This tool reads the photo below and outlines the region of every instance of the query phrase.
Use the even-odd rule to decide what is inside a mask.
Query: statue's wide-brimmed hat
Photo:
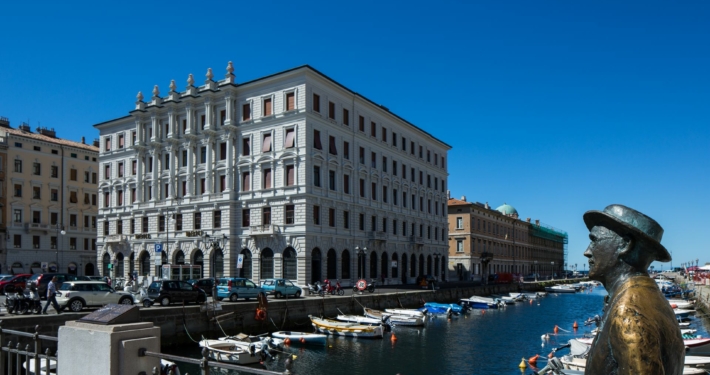
[[[589,210],[583,216],[584,221],[589,231],[595,226],[603,226],[615,232],[620,235],[629,235],[644,244],[644,248],[647,252],[646,256],[652,261],[668,262],[672,259],[667,249],[660,243],[664,230],[656,221],[642,213],[628,207],[617,204],[607,206],[603,211]]]

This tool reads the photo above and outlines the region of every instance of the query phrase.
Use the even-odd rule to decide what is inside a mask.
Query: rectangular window
[[[70,203],[78,203],[77,191],[70,191],[70,200],[69,198]]]
[[[195,212],[193,215],[193,227],[196,231],[197,230],[201,229],[201,213],[199,212]]]
[[[286,94],[286,111],[290,111],[295,109],[295,94],[294,92],[290,92]]]
[[[250,189],[250,172],[243,172],[242,175],[242,180],[241,187],[242,191],[249,191]]]
[[[137,143],[137,133],[138,132],[134,131],[132,133],[132,145],[136,145]]]
[[[359,230],[364,231],[365,229],[365,215],[361,213],[359,215]]]
[[[387,172],[387,168],[388,162],[387,157],[383,156],[382,159],[382,168],[383,172]]]
[[[110,164],[106,164],[104,167],[104,179],[110,179],[111,176],[110,171]],[[75,180],[75,174],[71,174],[70,177],[71,175],[70,179]]]
[[[343,124],[344,125],[349,126],[349,110],[344,108],[343,109],[343,114],[342,112],[343,118],[342,120]]]
[[[148,168],[148,172],[151,173],[153,172],[153,157],[149,157],[147,166]]]
[[[221,144],[220,142],[220,160],[226,160],[227,158],[227,144],[226,142],[222,142]]]
[[[294,165],[287,165],[286,168],[286,186],[293,186],[295,183],[295,170]]]
[[[105,151],[110,151],[111,149],[111,139],[110,137],[106,137],[105,140]]]
[[[392,132],[392,145],[393,147],[397,147],[397,134],[396,132]]]
[[[182,150],[182,167],[187,167],[188,163],[188,151],[186,150]],[[133,164],[133,173],[135,176],[136,172],[136,162],[134,159]]]
[[[360,164],[365,164],[365,150],[363,147],[359,147],[359,160]]]
[[[183,215],[181,214],[177,214],[175,217],[175,229],[176,231],[180,231],[184,228],[182,228],[183,220]]]
[[[272,141],[272,135],[269,133],[263,135],[262,148],[262,152],[264,153],[273,151],[272,150],[272,144],[271,139]]]
[[[158,231],[160,232],[164,232],[166,227],[165,225],[166,223],[166,219],[165,215],[162,215],[157,218],[159,219],[158,226]]]
[[[77,181],[77,170],[75,169],[70,169],[70,180],[73,181]],[[107,179],[110,178],[110,165],[106,165],[105,167],[106,177]]]
[[[215,211],[214,210],[213,219],[213,228],[221,228],[221,211],[219,210]]]
[[[270,225],[271,223],[271,208],[269,207],[265,207],[263,208],[262,209],[262,225]]]
[[[348,174],[344,174],[343,177],[343,192],[346,194],[350,194],[350,177]]]
[[[22,185],[20,184],[14,184],[14,196],[17,197],[22,197]]]
[[[371,216],[371,231],[375,232],[376,230],[377,232],[377,217],[375,216]]]
[[[314,141],[313,146],[315,149],[322,150],[322,146],[320,138],[320,131],[314,129]]]
[[[272,182],[271,184],[272,179],[272,175],[271,171],[273,171],[269,168],[267,168],[263,170],[262,181],[263,179],[263,189],[270,189],[272,186]]]
[[[349,160],[349,142],[345,141],[343,143],[343,158],[347,160]]]
[[[21,223],[22,221],[22,210],[18,209],[15,209],[13,212],[13,221],[17,223]],[[56,213],[53,213],[53,215],[56,215]]]
[[[384,203],[387,203],[388,201],[388,187],[386,186],[382,186],[382,199]]]
[[[50,192],[50,200],[53,201],[58,201],[58,189],[51,189]]]
[[[422,159],[423,157],[423,146],[420,145],[419,148],[419,158]]]
[[[295,145],[295,130],[292,128],[286,130],[286,135],[285,139],[284,148],[293,148]]]
[[[57,178],[58,176],[58,166],[51,166],[51,177],[53,178]],[[96,181],[93,181],[93,183],[96,183]]]
[[[123,136],[122,134],[118,136],[118,148],[120,149],[124,148],[124,134]]]
[[[431,154],[429,150],[427,150],[426,155],[427,162],[431,162]]]
[[[376,154],[375,152],[371,152],[371,166],[372,168],[376,168],[376,161],[377,159]]]
[[[41,194],[40,187],[36,186],[33,186],[33,199],[39,199],[41,198]]]
[[[331,119],[335,120],[335,103],[331,102],[329,102],[329,110],[328,117]]]
[[[320,207],[318,206],[313,206],[313,223],[316,225],[320,225]]]
[[[117,228],[116,233],[118,234],[122,234],[123,230],[123,221],[121,220],[117,220]]]
[[[463,244],[463,240],[457,240],[457,243],[456,252],[460,252],[460,253],[464,252]]]
[[[33,211],[32,214],[32,222],[37,224],[41,223],[41,212],[39,211]]]
[[[345,229],[349,229],[349,211],[344,211],[343,214],[343,224]]]
[[[16,233],[13,237],[13,244],[14,248],[21,248],[21,235],[17,234]]]
[[[371,185],[371,199],[373,200],[377,200],[377,184],[374,182],[372,182]]]
[[[463,229],[463,218],[461,217],[457,217],[456,220],[456,229]]]
[[[92,184],[96,184],[97,182],[97,174],[96,172],[92,172]]]
[[[224,192],[226,189],[226,176],[224,175],[220,175],[219,178],[219,182],[220,192]]]
[[[142,217],[141,220],[141,233],[146,234],[149,232],[149,218],[147,217]]]
[[[333,155],[337,155],[337,153],[336,140],[334,136],[330,136],[329,139],[329,153]]]
[[[415,151],[415,146],[413,141],[410,141],[410,154],[413,155],[414,155]]]
[[[365,118],[363,116],[359,116],[359,131],[364,133],[365,131]]]
[[[381,141],[383,142],[387,142],[387,129],[384,127],[382,127],[381,130],[381,137],[382,137]]]
[[[285,217],[284,215],[285,220],[285,224],[294,224],[295,214],[295,206],[293,205],[286,205],[285,208]]]
[[[41,164],[39,163],[33,163],[33,174],[36,175],[41,175]]]
[[[335,191],[336,189],[336,180],[335,182],[336,176],[335,171],[331,170],[329,170],[329,188],[330,190]]]
[[[22,173],[22,161],[20,160],[15,160],[14,165],[15,169],[14,167],[16,173]]]
[[[331,227],[335,227],[336,218],[335,215],[335,209],[333,208],[329,208],[329,226]]]
[[[249,156],[250,154],[250,138],[248,137],[246,137],[242,139],[242,156]]]
[[[407,206],[407,193],[403,191],[402,194],[402,205],[405,209]]]
[[[359,186],[359,193],[361,198],[364,198],[365,196],[365,181],[364,179],[360,179]]]
[[[246,103],[242,105],[242,121],[249,121],[251,118],[251,107],[249,103]]]
[[[201,129],[203,130],[205,129],[206,121],[206,117],[205,115],[201,115]]]
[[[118,177],[123,177],[124,175],[124,166],[123,162],[119,162],[118,165]]]
[[[263,100],[263,115],[264,117],[273,115],[272,114],[272,100],[271,98],[267,98]]]
[[[321,183],[320,168],[319,166],[314,166],[313,169],[313,185],[316,187],[321,187]]]
[[[89,172],[85,172],[85,176],[84,181],[85,183],[89,183],[90,181],[90,174]]]
[[[397,176],[398,172],[397,173],[398,166],[397,161],[393,160],[392,163],[392,172],[394,176]]]
[[[393,205],[398,205],[398,191],[397,189],[393,189]]]
[[[397,235],[397,231],[398,223],[396,219],[395,220],[394,219],[392,223],[393,233],[395,235]]]
[[[313,95],[313,99],[312,108],[314,112],[320,113],[320,97],[319,95],[314,93]]]
[[[135,234],[135,219],[131,218],[133,219],[130,219],[130,234]]]
[[[121,190],[117,191],[117,204],[118,206],[122,206],[123,204],[123,192],[124,191]]]
[[[164,170],[169,170],[170,162],[170,155],[168,154],[166,154],[164,158]]]
[[[371,122],[371,132],[370,132],[372,137],[376,137],[376,124],[373,120],[373,122]]]

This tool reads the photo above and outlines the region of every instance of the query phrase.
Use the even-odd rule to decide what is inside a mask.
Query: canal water
[[[597,314],[601,315],[605,291],[601,286],[593,290],[574,294],[550,295],[532,302],[518,303],[499,310],[476,310],[452,320],[433,319],[423,328],[395,327],[394,332],[397,338],[393,344],[388,333],[383,340],[362,340],[347,338],[330,338],[326,348],[290,346],[287,351],[297,356],[294,362],[293,373],[299,375],[359,374],[411,375],[508,374],[512,375],[531,374],[531,368],[521,371],[518,367],[522,359],[538,354],[545,359],[552,349],[566,343],[571,338],[580,336],[594,328],[583,324],[584,320]],[[199,347],[164,348],[163,352],[192,357],[199,357]],[[269,370],[283,371],[285,355],[280,355],[279,359],[265,364]],[[199,374],[198,368],[183,365],[179,366],[182,373]],[[707,328],[700,326],[697,333],[707,337]],[[548,342],[540,338],[545,333],[551,334]],[[580,328],[575,332],[573,325],[575,320]],[[560,327],[556,336],[553,332],[556,325]],[[540,368],[545,365],[545,361],[539,361]],[[303,331],[312,331],[305,326]]]

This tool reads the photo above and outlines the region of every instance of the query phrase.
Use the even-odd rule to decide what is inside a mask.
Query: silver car
[[[105,282],[99,281],[65,281],[59,288],[56,299],[61,309],[67,308],[74,312],[79,312],[86,306],[103,306],[107,304],[123,304],[134,305],[134,298],[130,293],[121,291],[116,291]]]

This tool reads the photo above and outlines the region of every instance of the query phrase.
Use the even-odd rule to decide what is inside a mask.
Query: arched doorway
[[[346,280],[351,278],[351,271],[350,273],[351,267],[350,254],[348,250],[346,249],[342,251],[341,262],[341,278]]]
[[[204,277],[204,255],[202,251],[198,250],[194,252],[192,265],[200,266],[200,278]]]
[[[68,273],[72,275],[77,275],[77,271],[78,272],[76,263],[72,262],[71,261],[68,265]]]
[[[212,261],[213,269],[212,273],[215,278],[220,278],[224,276],[224,255],[222,249],[218,248],[219,247],[214,247],[212,253]]]
[[[424,276],[424,270],[425,262],[423,254],[420,254],[419,259],[419,276]]]
[[[311,256],[311,284],[321,280],[321,268],[322,260],[321,251],[317,248],[313,248]]]
[[[94,276],[95,268],[96,267],[92,264],[94,263],[87,263],[85,266],[84,275],[89,276]]]
[[[406,267],[408,266],[407,261],[407,256],[406,254],[402,254],[401,261],[402,268],[401,273],[401,280],[402,284],[406,284],[407,282],[407,272],[408,268]]]
[[[381,254],[381,277],[383,278],[387,278],[389,274],[388,269],[389,271],[389,257],[386,251]]]
[[[274,277],[274,253],[270,248],[266,248],[261,251],[260,268],[261,272],[260,279],[266,279]]]
[[[252,279],[252,255],[251,251],[245,248],[241,251],[242,259],[242,266],[239,270],[239,276],[242,277]]]
[[[161,253],[161,264],[167,264],[169,263],[168,258],[167,252],[163,251]]]
[[[150,275],[151,271],[151,267],[150,254],[146,251],[145,251],[141,254],[140,259],[140,274],[144,276],[146,276]]]
[[[372,251],[370,255],[370,278],[375,279],[377,278],[378,272],[378,257],[375,251]]]
[[[414,278],[415,276],[416,278],[417,263],[416,256],[414,255],[412,255],[410,259],[411,260],[410,271],[410,277]]]
[[[298,276],[297,273],[297,255],[295,250],[291,247],[287,247],[284,251],[282,257],[283,267],[283,278],[290,280],[297,280]]]
[[[434,276],[437,277],[439,276],[439,258],[437,257],[435,257],[434,262]]]
[[[103,258],[102,256],[103,269],[102,276],[110,276],[110,272],[109,265],[111,262],[110,256],[108,253],[104,253]]]
[[[326,277],[329,279],[335,280],[337,277],[337,259],[335,250],[331,248],[331,249],[328,250],[327,255],[327,264]]]
[[[135,252],[131,252],[129,256],[129,271],[130,275],[133,275],[135,271]]]
[[[446,277],[448,269],[445,256],[442,256],[441,265],[441,275],[442,281],[446,281]]]
[[[357,275],[358,279],[362,279],[366,277],[365,270],[366,260],[367,254],[361,250],[358,250],[357,254],[358,258],[357,271]]]
[[[16,262],[12,264],[11,271],[14,275],[15,274],[25,273],[24,270],[22,263],[18,262]]]
[[[395,253],[394,252],[392,256],[391,273],[391,277],[393,278],[397,278],[398,276],[398,272],[399,262],[398,255]]]
[[[426,267],[427,271],[427,275],[432,275],[432,259],[431,255],[428,255],[427,258],[427,263]]]
[[[116,267],[114,275],[114,277],[125,277],[124,272],[125,267],[124,266],[124,258],[123,254],[120,252],[116,254]]]
[[[178,250],[175,254],[175,264],[178,265],[184,265],[185,263],[185,255],[183,251],[182,250]]]

